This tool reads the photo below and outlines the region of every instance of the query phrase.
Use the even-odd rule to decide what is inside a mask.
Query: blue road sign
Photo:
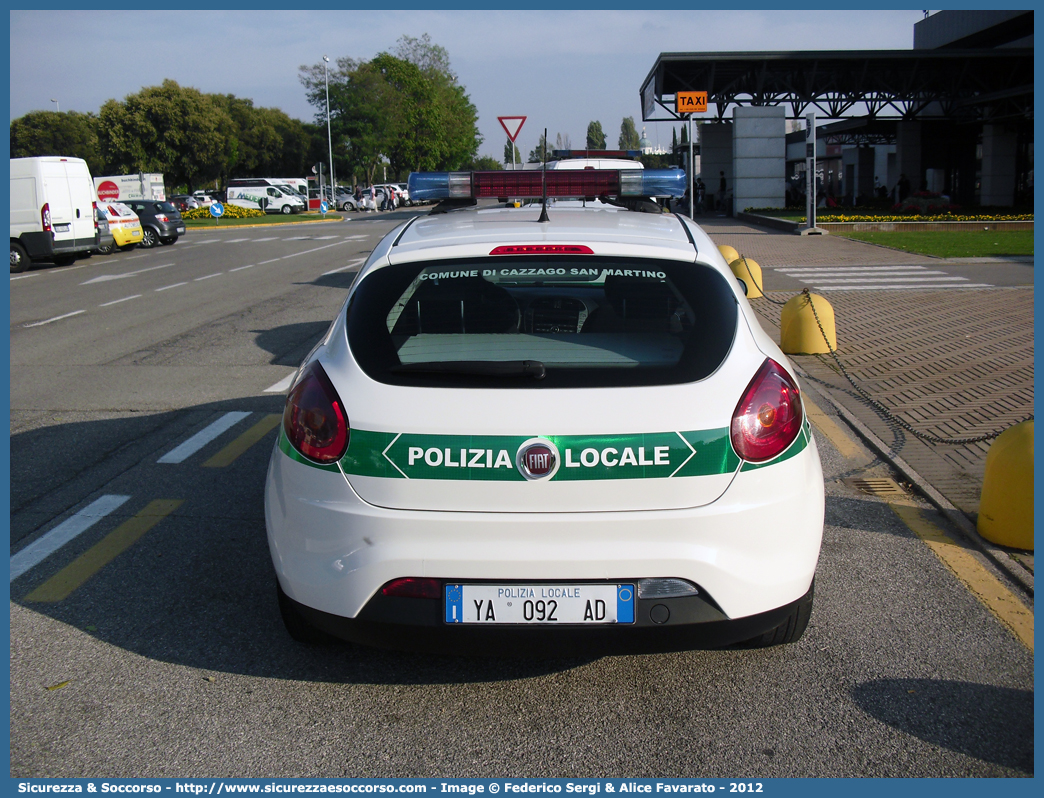
[[[319,210],[320,208],[321,213],[325,214],[328,212],[329,206],[326,200],[321,200]]]
[[[224,213],[224,208],[222,204],[218,202],[213,202],[210,206],[210,211],[211,215],[215,217],[221,217]]]

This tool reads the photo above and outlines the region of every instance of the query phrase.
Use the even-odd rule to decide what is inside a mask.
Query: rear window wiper
[[[547,374],[543,362],[534,360],[523,360],[521,361],[443,361],[408,363],[392,367],[392,371],[398,373],[409,372],[418,373],[438,373],[504,377],[527,376],[537,380],[543,379]]]

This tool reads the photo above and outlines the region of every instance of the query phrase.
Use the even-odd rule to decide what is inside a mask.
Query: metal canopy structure
[[[674,111],[674,94],[680,91],[707,91],[709,104],[715,104],[717,120],[723,120],[731,106],[789,106],[788,117],[797,119],[813,109],[822,120],[864,117],[909,120],[943,119],[960,122],[986,122],[1033,120],[1033,48],[962,50],[820,51],[729,53],[661,53],[640,89],[644,121],[672,121],[681,118]]]

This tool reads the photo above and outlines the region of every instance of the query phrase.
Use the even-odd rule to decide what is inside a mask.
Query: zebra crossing
[[[840,266],[825,267],[821,266],[810,267],[785,265],[772,267],[775,271],[802,281],[811,288],[822,291],[909,290],[913,289],[978,288],[993,287],[987,283],[976,283],[963,277],[951,275],[944,271],[920,265]]]

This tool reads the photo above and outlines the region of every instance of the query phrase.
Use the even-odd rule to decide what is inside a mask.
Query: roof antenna
[[[541,223],[550,221],[547,212],[546,170],[546,144],[547,130],[545,127],[542,145],[542,210],[537,222]]]

